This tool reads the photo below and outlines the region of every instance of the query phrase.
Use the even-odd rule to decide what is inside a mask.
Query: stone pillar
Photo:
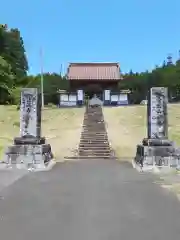
[[[147,116],[147,119],[148,139],[167,139],[168,137],[168,128],[167,115],[167,111],[168,95],[167,88],[160,88],[155,87],[157,88],[151,88],[148,94]]]
[[[34,88],[27,88],[22,90],[21,95],[20,118],[20,137],[14,138],[14,145],[9,147],[5,153],[5,157],[4,161],[7,165],[26,168],[45,168],[53,157],[50,145],[46,143],[45,137],[41,137],[41,97],[38,89]]]
[[[141,166],[141,167],[146,166],[172,166],[176,165],[174,143],[168,140],[168,128],[167,113],[167,109],[168,97],[167,88],[161,87],[154,87],[150,89],[148,94],[147,117],[147,138],[143,138],[142,144],[137,145],[137,151],[136,153],[135,162]]]
[[[39,139],[40,141],[41,135],[41,98],[40,94],[36,88],[25,88],[27,89],[22,89],[21,96],[20,118],[20,135],[22,139],[29,137]]]

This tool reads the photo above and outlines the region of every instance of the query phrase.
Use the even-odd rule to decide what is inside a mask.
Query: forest
[[[20,30],[16,28],[8,29],[8,26],[1,24],[0,27],[0,104],[19,104],[20,92],[22,87],[40,87],[41,79],[41,75],[39,74],[35,76],[28,74],[29,66],[23,39],[21,35]],[[155,66],[153,70],[138,73],[131,70],[127,73],[123,74],[123,78],[120,82],[117,90],[129,89],[131,91],[130,100],[132,104],[139,104],[142,100],[146,99],[148,89],[151,87],[158,86],[168,87],[169,99],[172,102],[180,100],[180,59],[174,60],[169,56],[166,57],[161,66]],[[63,76],[59,73],[44,73],[43,76],[44,84],[45,104],[51,103],[56,104],[58,103],[58,90],[68,90],[69,86],[65,76]]]

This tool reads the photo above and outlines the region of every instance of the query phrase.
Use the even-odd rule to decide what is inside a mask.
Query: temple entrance
[[[103,100],[103,91],[102,87],[98,84],[88,84],[84,90],[85,94],[85,96],[86,96],[90,99],[94,98],[92,97],[96,95],[98,99],[99,98],[102,102]]]

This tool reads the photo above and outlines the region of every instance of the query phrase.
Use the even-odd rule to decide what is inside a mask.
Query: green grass
[[[77,148],[79,141],[84,112],[84,108],[64,108],[60,109],[56,107],[51,108],[51,106],[47,106],[49,107],[42,111],[42,136],[45,136],[47,140],[52,146],[53,151],[56,157],[61,160],[65,156],[71,155],[75,148]],[[17,112],[16,106],[0,106],[0,160],[5,148],[9,145],[11,145],[14,137],[19,136],[20,125],[19,118],[20,114],[18,110]]]
[[[127,158],[130,160],[135,156],[136,149],[136,145],[140,143],[144,137],[147,137],[147,130],[146,126],[147,122],[146,117],[147,117],[146,112],[146,106],[131,106],[125,107],[121,107],[113,108],[104,108],[104,113],[105,119],[107,123],[107,128],[109,135],[109,139],[117,155],[120,159]],[[168,106],[168,115],[169,135],[169,139],[170,139],[176,142],[176,144],[180,146],[180,104],[172,104]]]
[[[143,138],[147,136],[146,121],[146,106],[130,106],[126,107],[104,108],[104,114],[110,142],[118,157],[121,158],[127,158],[131,160],[135,155],[136,149],[136,145],[141,142]],[[58,158],[62,158],[73,154],[73,152],[78,146],[81,130],[81,125],[83,120],[84,108],[72,108],[60,109],[50,106],[42,111],[42,135],[46,137],[48,141],[52,146],[53,150]],[[16,106],[0,106],[0,149],[1,157],[5,147],[12,143],[14,137],[19,136],[19,111],[16,110]],[[173,140],[180,146],[180,104],[172,104],[168,106],[169,120],[169,138]]]

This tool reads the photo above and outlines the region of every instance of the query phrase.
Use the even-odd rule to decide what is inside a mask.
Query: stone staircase
[[[106,130],[105,125],[103,114],[101,106],[98,106],[94,107],[87,107],[84,115],[84,119],[83,123],[81,136],[78,150],[78,154],[77,158],[82,159],[107,159],[114,158],[113,153],[110,147]]]
[[[86,107],[86,112],[85,110],[84,118],[80,140],[79,146],[76,155],[77,156],[65,157],[65,159],[79,160],[82,159],[86,160],[87,159],[116,159],[115,155],[111,148],[109,144],[108,137],[106,130],[102,108],[101,106],[95,106],[91,107]]]

